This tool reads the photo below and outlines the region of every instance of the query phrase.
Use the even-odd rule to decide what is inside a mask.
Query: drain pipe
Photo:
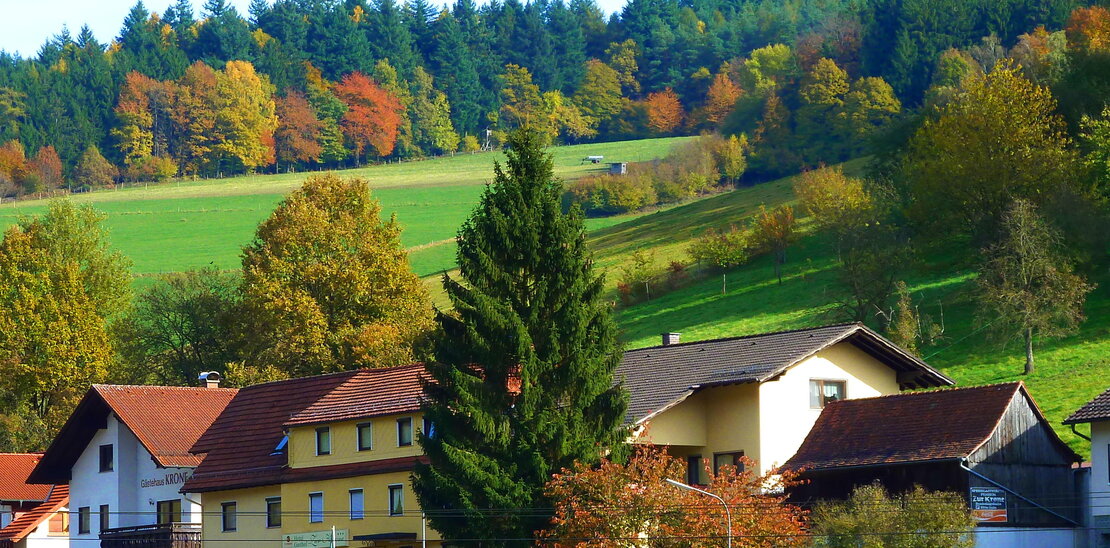
[[[1070,426],[1072,432],[1079,437],[1088,441],[1089,442],[1093,440],[1086,435],[1078,431],[1074,422]]]
[[[1077,527],[1081,527],[1081,524],[1070,518],[1064,516],[1014,491],[1008,487],[979,473],[968,467],[966,458],[962,458],[958,460],[960,468],[981,479],[1013,495],[1019,499],[1060,519],[1072,524]]]

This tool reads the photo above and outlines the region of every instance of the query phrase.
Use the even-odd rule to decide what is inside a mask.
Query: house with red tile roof
[[[283,545],[330,545],[332,527],[336,528],[337,545],[410,546],[424,540],[438,546],[438,535],[426,529],[409,483],[409,475],[421,457],[416,438],[424,428],[420,411],[423,365],[415,364],[391,368],[353,371],[266,383],[243,388],[191,448],[203,460],[182,488],[190,497],[203,495],[206,506],[202,533],[206,546]]]
[[[201,457],[188,451],[236,394],[237,390],[214,387],[210,378],[209,387],[183,387],[95,385],[85,394],[29,476],[29,481],[44,484],[69,484],[70,536],[78,545],[125,546],[160,546],[158,539],[174,536],[200,535],[201,500],[183,497],[178,490],[201,461]]]
[[[66,548],[70,546],[69,532],[68,493],[68,486],[63,485],[48,486],[45,500],[30,510],[19,514],[15,519],[0,530],[0,548]]]
[[[896,394],[903,390],[951,386],[954,381],[862,324],[854,323],[685,343],[678,342],[678,333],[663,334],[664,345],[627,351],[615,374],[631,395],[627,420],[634,428],[635,441],[665,446],[672,455],[687,460],[688,484],[703,483],[706,464],[714,470],[725,464],[738,464],[742,455],[754,461],[763,473],[781,464],[794,454],[827,403],[840,400]]]
[[[846,498],[855,487],[878,482],[894,493],[919,485],[927,489],[963,493],[981,525],[976,532],[976,546],[1007,547],[1031,546],[1082,547],[1081,489],[1087,470],[1075,467],[1082,459],[1060,439],[1045,418],[1022,382],[908,393],[829,402],[796,453],[783,468],[800,472],[804,483],[793,488],[791,498],[802,503]]]
[[[46,501],[51,492],[53,486],[27,483],[28,477],[41,458],[42,453],[0,453],[0,528],[5,527],[21,514],[32,509]]]

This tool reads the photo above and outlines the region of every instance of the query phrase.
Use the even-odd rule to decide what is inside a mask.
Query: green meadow
[[[259,175],[199,181],[182,181],[73,195],[71,201],[89,204],[106,214],[112,245],[133,260],[135,275],[141,277],[211,266],[222,269],[238,268],[240,248],[251,240],[257,226],[289,192],[299,186],[310,173]],[[403,228],[402,243],[411,250],[412,268],[421,275],[430,275],[452,267],[454,260],[453,238],[458,227],[477,203],[485,183],[492,179],[493,162],[505,158],[498,151],[371,166],[341,171],[342,175],[367,178],[386,216],[394,214]],[[568,180],[608,168],[582,161],[588,155],[603,155],[606,161],[643,161],[665,156],[678,138],[552,147],[556,173]],[[46,200],[16,202],[0,205],[0,227],[6,227],[27,215],[39,214],[46,209]],[[601,218],[590,225],[604,226],[618,220]]]

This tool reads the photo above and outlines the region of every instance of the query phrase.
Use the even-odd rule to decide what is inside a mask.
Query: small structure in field
[[[627,162],[611,162],[609,165],[609,173],[613,175],[623,175],[627,174]]]
[[[593,164],[597,164],[604,160],[604,155],[591,155],[586,157],[583,161],[587,161]]]

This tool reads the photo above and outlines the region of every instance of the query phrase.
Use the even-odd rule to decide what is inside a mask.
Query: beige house
[[[626,352],[617,373],[631,395],[628,418],[637,440],[666,446],[672,454],[690,462],[688,483],[703,483],[702,462],[708,459],[713,469],[744,456],[758,462],[760,474],[782,464],[795,453],[829,401],[895,394],[903,390],[954,385],[952,380],[862,324],[847,324],[679,344],[677,334],[664,334],[664,345]]]

